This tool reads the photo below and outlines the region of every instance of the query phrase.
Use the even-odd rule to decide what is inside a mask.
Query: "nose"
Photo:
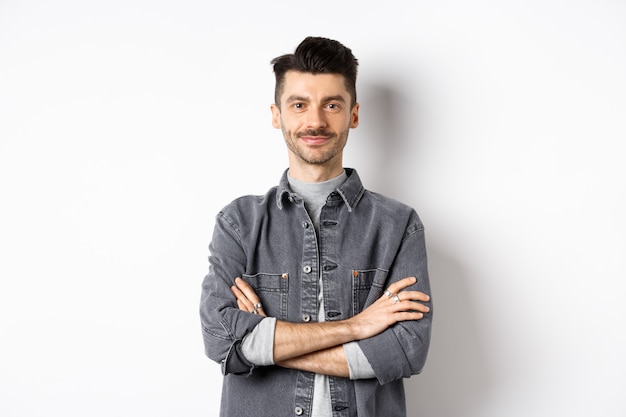
[[[307,113],[307,128],[314,129],[323,128],[327,126],[326,116],[322,107],[311,107]]]

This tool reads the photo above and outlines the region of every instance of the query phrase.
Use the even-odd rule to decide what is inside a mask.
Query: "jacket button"
[[[300,407],[296,407],[294,411],[295,411],[295,414],[299,416],[303,414],[303,409]]]
[[[309,227],[309,223],[307,221],[303,221],[302,224],[303,228],[305,228],[305,229]]]
[[[307,265],[303,267],[303,271],[306,273],[310,273],[312,269],[311,266]]]
[[[302,317],[302,320],[305,322],[309,322],[311,319],[310,315],[306,314],[305,313]]]

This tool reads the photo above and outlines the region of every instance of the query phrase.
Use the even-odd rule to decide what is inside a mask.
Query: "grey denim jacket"
[[[318,237],[301,198],[289,188],[286,169],[278,185],[262,196],[244,196],[233,201],[216,216],[215,228],[209,248],[209,271],[202,283],[200,314],[206,356],[220,364],[224,375],[220,416],[293,417],[310,416],[314,374],[275,366],[254,366],[241,353],[241,341],[263,318],[239,310],[230,289],[239,275],[252,286],[260,298],[268,316],[291,322],[318,321],[318,278],[322,274],[326,321],[343,320],[355,315],[379,298],[391,283],[408,276],[416,276],[418,282],[408,289],[422,291],[432,296],[429,283],[423,225],[414,209],[397,201],[365,189],[356,171],[346,167],[348,178],[342,186],[330,194],[321,212]],[[397,323],[378,335],[357,342],[374,370],[376,378],[358,380],[330,377],[330,393],[334,417],[398,417],[406,415],[403,379],[421,372],[426,360],[431,335],[432,307],[422,320]]]

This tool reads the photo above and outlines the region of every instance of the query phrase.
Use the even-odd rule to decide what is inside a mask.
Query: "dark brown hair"
[[[283,91],[285,75],[288,71],[295,71],[316,74],[324,73],[331,74],[338,74],[343,76],[346,88],[351,96],[351,108],[356,104],[356,84],[358,61],[353,55],[351,50],[337,41],[321,37],[306,37],[297,47],[293,54],[287,54],[274,58],[271,62],[276,77],[275,92],[275,104],[280,107],[280,97]]]

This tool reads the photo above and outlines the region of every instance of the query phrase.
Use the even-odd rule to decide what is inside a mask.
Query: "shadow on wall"
[[[428,360],[422,374],[405,380],[408,415],[428,417],[466,417],[480,410],[487,400],[491,385],[479,319],[476,314],[469,289],[473,277],[454,258],[453,254],[445,252],[445,245],[436,245],[444,239],[430,233],[425,219],[427,229],[426,238],[429,261],[429,272],[433,294],[433,330]],[[363,141],[356,146],[363,147],[362,153],[367,162],[372,178],[367,181],[368,188],[410,204],[422,200],[421,205],[428,204],[420,197],[419,184],[428,181],[436,181],[436,173],[429,173],[422,169],[420,147],[420,142],[426,140],[420,133],[420,99],[405,95],[394,87],[403,83],[395,79],[393,85],[367,84],[361,89],[368,107],[361,108],[361,119],[365,125]]]
[[[429,260],[429,271],[433,296],[433,328],[428,359],[422,374],[413,377],[405,381],[408,415],[430,417],[466,417],[480,412],[488,398],[491,385],[489,365],[485,353],[479,319],[472,304],[471,293],[467,288],[472,277],[464,269],[441,249],[432,245],[433,237],[426,235]]]
[[[360,124],[357,132],[351,135],[359,136],[350,141],[347,158],[358,154],[358,160],[355,164],[360,173],[367,177],[365,185],[368,189],[402,201],[407,200],[400,197],[404,194],[402,190],[406,183],[407,175],[412,167],[405,165],[415,145],[415,134],[404,135],[401,121],[403,108],[407,103],[404,97],[387,84],[365,82],[359,88],[359,101],[362,102],[360,110]]]

